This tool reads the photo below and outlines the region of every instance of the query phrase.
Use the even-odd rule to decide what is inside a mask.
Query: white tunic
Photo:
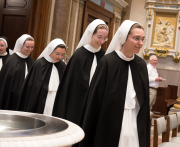
[[[128,77],[127,88],[126,92],[125,105],[123,117],[122,123],[121,130],[120,138],[118,147],[139,147],[139,141],[137,127],[137,116],[140,108],[139,107],[139,103],[138,105],[136,94],[133,83],[132,78],[130,66],[129,65],[128,73]],[[120,58],[126,61],[130,61],[134,59],[134,55],[132,58],[128,58],[124,55],[118,50],[116,50],[116,52]]]
[[[26,56],[19,52],[16,52],[16,54],[20,57],[24,59],[25,59],[29,56]],[[25,79],[28,73],[28,70],[26,62],[25,63],[25,77],[24,77]]]
[[[58,71],[54,64],[53,65],[50,77],[48,88],[48,92],[47,96],[44,110],[43,114],[48,115],[52,115],[53,108],[54,104],[55,98],[57,91],[60,81]],[[49,56],[45,56],[44,58],[49,62],[54,63],[56,62]]]
[[[92,78],[96,69],[97,63],[97,59],[95,53],[94,56],[91,68],[90,74],[89,85],[90,85]],[[85,47],[83,48],[85,48],[89,51],[93,53],[99,52],[101,48],[100,46],[98,49],[96,49],[94,48],[88,44],[87,44],[83,46]]]
[[[3,62],[1,57],[0,60],[0,71],[3,65]],[[0,54],[0,56],[6,56],[7,54],[7,52],[4,52],[6,53]]]

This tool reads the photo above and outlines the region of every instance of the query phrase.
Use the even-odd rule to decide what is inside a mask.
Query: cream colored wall
[[[130,20],[136,21],[139,22],[144,28],[146,33],[146,14],[145,16],[146,12],[145,5],[145,0],[132,0],[131,7],[130,16]],[[144,48],[142,48],[139,53],[138,55],[141,57],[143,57],[143,51],[142,49]]]

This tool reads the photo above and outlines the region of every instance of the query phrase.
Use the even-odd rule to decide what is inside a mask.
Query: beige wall
[[[146,4],[145,0],[132,0],[131,7],[130,16],[130,20],[136,21],[140,23],[144,28],[144,29],[146,33],[146,17],[145,13],[146,15],[145,2]],[[142,48],[139,53],[138,55],[141,57],[143,57],[143,51],[142,53],[143,49],[142,51],[143,48]]]

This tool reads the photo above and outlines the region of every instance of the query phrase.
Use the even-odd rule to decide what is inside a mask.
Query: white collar
[[[16,52],[16,54],[20,57],[24,59],[28,57],[29,56],[26,56],[19,52]]]
[[[84,45],[84,47],[85,48],[89,51],[93,53],[99,52],[101,48],[101,46],[97,49],[96,49],[88,44]]]
[[[43,57],[49,62],[52,63],[57,63],[48,55]]]
[[[0,54],[0,56],[6,56],[7,54],[7,52],[6,52],[2,54]]]
[[[129,58],[128,58],[119,50],[115,50],[119,57],[124,60],[126,61],[130,61],[134,59],[134,55],[133,53],[133,57]]]

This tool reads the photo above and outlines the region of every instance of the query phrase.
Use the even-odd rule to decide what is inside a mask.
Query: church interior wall
[[[125,0],[125,1],[128,5],[126,7],[122,8],[121,20],[121,24],[124,20],[129,20],[130,19],[130,15],[131,11],[132,0]]]
[[[97,4],[98,5],[102,4],[101,3],[101,0],[89,0]]]
[[[49,14],[48,26],[47,30],[46,43],[47,44],[52,40],[56,38],[59,38],[63,40],[68,47],[67,54],[66,53],[67,60],[67,62],[73,53],[80,39],[82,31],[82,26],[84,10],[84,1],[80,0],[74,0],[68,1],[64,0],[58,1],[60,0],[52,0]]]
[[[66,61],[70,60],[69,59],[72,55],[75,50],[76,46],[77,46],[82,34],[82,27],[84,19],[84,16],[85,4],[84,0],[72,0],[68,2],[64,0],[58,1],[60,0],[52,0],[49,15],[48,26],[47,30],[46,43],[47,45],[52,39],[57,38],[62,38],[68,47]],[[115,34],[116,31],[120,25],[121,21],[121,15],[123,7],[117,6],[108,0],[104,0],[105,4],[104,10],[105,9],[111,12],[115,13],[115,17],[114,30],[113,28]],[[97,1],[89,0],[96,4],[100,5],[102,1]]]
[[[109,11],[112,12],[113,12],[114,5],[111,3],[107,1],[109,0],[103,0],[104,3],[105,3],[105,4],[104,8]],[[101,2],[102,0],[89,0],[91,1],[97,4],[97,5],[101,5]]]
[[[71,6],[67,9],[67,7],[65,11],[67,11],[71,9],[71,12],[66,16],[64,18],[69,18],[68,24],[66,21],[66,27],[63,29],[67,31],[65,32],[64,33],[65,37],[64,38],[62,32],[57,31],[59,30],[58,26],[57,25],[54,29],[53,24],[54,20],[52,20],[57,18],[53,14],[58,12],[55,8],[55,6],[57,2],[56,0],[52,0],[49,20],[48,31],[47,37],[46,44],[52,40],[53,36],[56,37],[63,39],[68,46],[69,48],[67,54],[68,59],[70,58],[74,51],[81,37],[82,32],[82,28],[84,9],[84,2],[81,0],[80,1],[76,0],[72,0]],[[125,1],[129,4],[126,8],[122,8],[121,12],[119,12],[120,16],[121,16],[120,21],[117,21],[116,22],[115,31],[119,26],[121,21],[121,22],[126,19],[128,19],[139,22],[144,28],[146,34],[147,27],[146,8],[146,1],[142,0],[130,1],[132,0],[130,0]],[[160,86],[167,86],[168,84],[175,85],[179,85],[180,81],[179,75],[180,73],[180,68],[179,63],[175,63],[172,57],[168,56],[164,58],[162,58],[158,57],[158,63],[157,68],[160,75],[161,76],[167,80],[162,82],[161,81]],[[148,59],[144,59],[143,55],[143,52],[144,46],[138,54],[141,57],[145,60],[146,63],[149,63]],[[105,2],[105,8],[106,10],[109,3],[114,10],[115,6],[106,0],[104,0]],[[99,5],[101,1],[99,0],[95,1],[91,0],[93,2]],[[63,20],[63,18],[62,19],[58,21],[59,25],[63,25],[61,20]],[[53,30],[58,32],[58,35],[54,34]],[[59,14],[59,18],[60,16],[62,14]],[[123,15],[123,11],[125,12]]]
[[[144,28],[144,32],[146,33],[146,2],[143,0],[134,0],[136,1],[132,1],[131,5],[130,16],[130,20],[136,21],[140,23]],[[138,54],[138,57],[139,55],[142,59],[143,57],[143,51],[142,48]]]

